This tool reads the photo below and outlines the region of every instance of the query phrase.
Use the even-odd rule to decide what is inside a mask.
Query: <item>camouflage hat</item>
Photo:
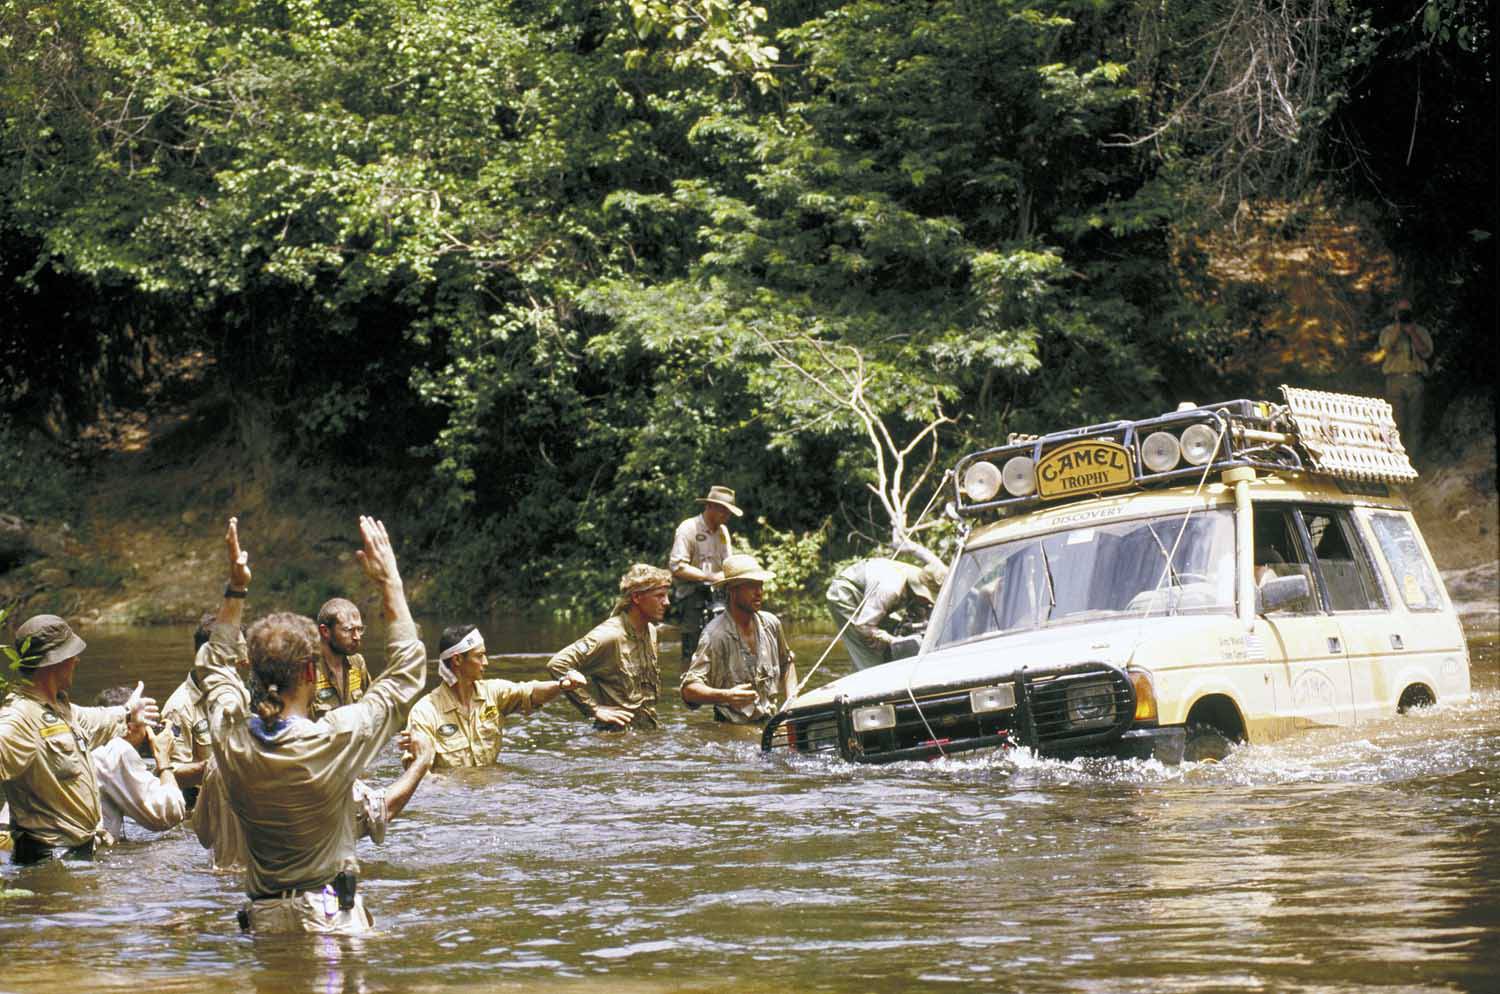
[[[933,563],[925,566],[910,580],[910,586],[913,592],[930,603],[934,603],[946,577],[947,568],[939,563]]]
[[[672,581],[671,575],[667,570],[644,563],[636,563],[630,567],[620,580],[619,589],[622,597],[627,597],[632,594],[671,585]]]
[[[64,619],[56,615],[45,614],[32,617],[15,630],[15,649],[22,654],[27,667],[39,668],[58,664],[80,655],[87,647],[86,643],[75,633]]]
[[[754,557],[748,554],[734,554],[724,560],[722,569],[723,575],[722,579],[714,583],[713,586],[728,586],[738,582],[761,581],[768,581],[774,578],[774,574],[769,571],[762,569]]]

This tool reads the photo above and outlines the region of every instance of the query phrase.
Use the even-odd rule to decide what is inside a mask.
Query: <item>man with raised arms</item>
[[[258,932],[362,933],[373,926],[357,889],[358,864],[354,854],[358,823],[354,784],[361,771],[399,728],[426,679],[426,653],[413,623],[393,550],[383,523],[367,517],[359,518],[363,548],[356,555],[366,575],[380,590],[387,627],[387,667],[358,702],[333,710],[316,721],[311,718],[320,659],[319,632],[311,618],[285,613],[267,615],[245,631],[254,689],[248,694],[234,671],[235,645],[251,575],[247,554],[240,548],[236,521],[231,518],[225,539],[230,571],[226,596],[206,652],[197,661],[208,697],[215,764],[244,837],[247,860],[245,883],[250,900],[241,911],[241,927]]]

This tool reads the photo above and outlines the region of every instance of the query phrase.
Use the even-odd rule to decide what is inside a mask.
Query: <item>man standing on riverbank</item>
[[[320,643],[320,660],[312,716],[316,720],[336,708],[359,701],[370,683],[367,667],[359,651],[364,630],[361,614],[357,606],[345,598],[332,598],[320,608],[317,620]]]
[[[1394,308],[1395,322],[1382,329],[1379,336],[1379,345],[1384,353],[1382,368],[1385,378],[1385,397],[1391,403],[1396,424],[1409,456],[1415,460],[1420,450],[1424,401],[1424,377],[1428,371],[1428,362],[1433,352],[1433,342],[1427,330],[1414,322],[1411,301],[1404,298],[1397,301]]]
[[[735,492],[728,487],[713,485],[705,497],[697,499],[703,506],[701,514],[682,522],[676,530],[668,563],[674,582],[673,595],[677,602],[681,625],[682,660],[686,662],[692,659],[713,602],[711,586],[721,580],[723,561],[733,553],[727,523],[730,516],[742,516],[743,512],[735,503]]]
[[[139,683],[125,705],[110,707],[73,706],[67,695],[86,643],[57,615],[38,615],[23,623],[15,632],[15,650],[21,654],[17,680],[0,709],[0,785],[11,810],[12,863],[33,863],[55,858],[93,859],[96,841],[109,841],[102,831],[99,790],[89,752],[124,732],[127,722],[155,725],[160,719],[155,700],[142,696]]]
[[[733,555],[724,560],[722,585],[727,593],[727,610],[709,623],[689,669],[681,677],[680,692],[689,709],[711,703],[717,721],[735,724],[762,724],[775,713],[778,687],[786,704],[796,697],[797,681],[794,657],[777,616],[761,609],[764,582],[774,578],[749,555]]]
[[[618,598],[613,615],[580,639],[554,655],[546,666],[555,680],[564,681],[574,669],[588,678],[588,687],[564,691],[571,702],[600,729],[616,730],[628,727],[655,728],[659,726],[656,709],[660,686],[657,628],[670,602],[671,573],[658,567],[637,563],[620,579]]]

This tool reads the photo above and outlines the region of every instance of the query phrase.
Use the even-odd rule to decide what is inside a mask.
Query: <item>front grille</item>
[[[910,697],[852,702],[844,698],[820,708],[779,714],[766,726],[762,740],[763,751],[785,751],[801,754],[836,753],[853,762],[884,763],[920,759],[1004,745],[1028,745],[1048,755],[1065,754],[1117,738],[1134,720],[1134,689],[1124,672],[1104,662],[1089,662],[1031,675],[1024,669],[999,681],[933,689],[918,698],[920,711]],[[969,691],[994,686],[1014,686],[1015,707],[974,713]],[[893,708],[895,721],[892,727],[856,732],[851,715],[862,708],[883,705]]]
[[[1026,739],[1041,752],[1050,754],[1070,751],[1109,740],[1121,734],[1133,722],[1135,705],[1134,690],[1127,676],[1117,668],[1101,663],[1092,663],[1070,668],[1061,672],[1028,677],[1025,681],[1030,726]]]

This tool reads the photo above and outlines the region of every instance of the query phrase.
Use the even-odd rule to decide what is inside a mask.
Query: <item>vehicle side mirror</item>
[[[900,659],[914,657],[919,654],[922,640],[921,636],[912,635],[895,638],[891,644],[890,653],[890,660],[894,661]]]
[[[1256,590],[1256,614],[1263,614],[1281,609],[1289,605],[1310,597],[1311,591],[1309,581],[1305,575],[1297,574],[1269,579]]]

